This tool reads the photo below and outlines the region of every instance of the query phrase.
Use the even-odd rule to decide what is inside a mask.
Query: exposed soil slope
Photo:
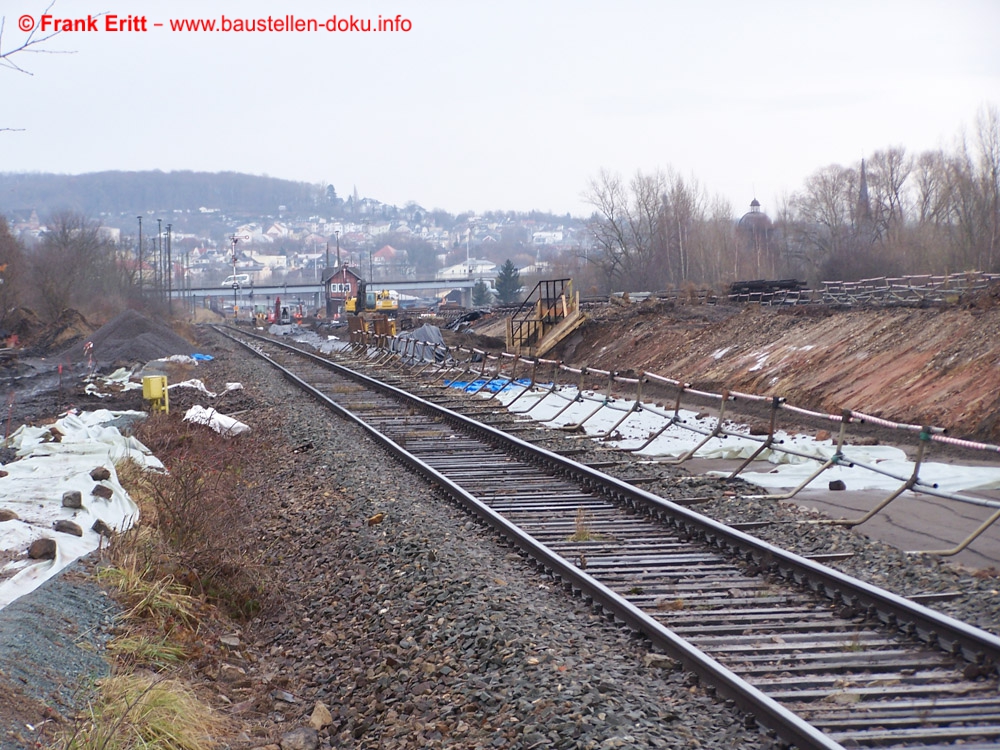
[[[946,309],[902,308],[846,311],[812,308],[677,306],[655,301],[623,306],[610,306],[589,312],[590,319],[577,333],[549,355],[570,364],[622,371],[648,371],[719,391],[724,388],[786,398],[792,404],[836,413],[848,408],[892,419],[947,427],[951,435],[1000,442],[1000,311],[991,295]]]

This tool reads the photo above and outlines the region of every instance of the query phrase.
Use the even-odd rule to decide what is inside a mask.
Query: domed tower
[[[737,225],[737,247],[734,268],[735,280],[775,278],[775,261],[772,250],[772,222],[761,210],[761,203],[754,197],[750,204],[750,210],[741,217]]]

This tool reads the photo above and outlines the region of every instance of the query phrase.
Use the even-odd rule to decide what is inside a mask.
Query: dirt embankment
[[[678,306],[652,302],[592,311],[590,321],[548,357],[561,358],[568,364],[623,371],[649,371],[718,391],[724,388],[786,398],[791,404],[837,413],[844,407],[891,419],[947,427],[951,435],[1000,443],[1000,306],[968,304],[942,309],[893,309],[841,311],[813,308],[786,308]]]

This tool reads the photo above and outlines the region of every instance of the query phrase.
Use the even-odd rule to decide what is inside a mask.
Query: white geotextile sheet
[[[583,421],[582,429],[587,435],[599,436],[614,428],[606,443],[621,448],[637,448],[664,426],[668,412],[651,404],[629,415],[625,421],[615,427],[633,404],[626,399],[610,400],[602,407],[603,394],[584,392],[585,400],[576,403],[576,388],[559,389],[558,395],[540,389],[512,401],[524,391],[523,387],[509,386],[496,398],[516,412],[527,412],[523,418],[546,422],[549,427],[571,427]],[[776,431],[781,446],[821,459],[813,460],[777,450],[765,450],[740,478],[767,489],[795,488],[837,451],[835,440],[817,440],[810,436]],[[844,458],[879,468],[888,475],[858,467],[835,466],[823,472],[818,481],[844,480],[847,490],[895,489],[913,473],[914,464],[901,449],[889,446],[844,446]],[[1000,488],[1000,468],[924,461],[919,470],[920,480],[945,492],[981,491]],[[694,448],[705,439],[705,435],[674,424],[636,455],[652,457],[679,457]],[[762,442],[744,437],[725,436],[711,439],[694,454],[697,458],[745,459],[760,447]],[[681,410],[679,414],[685,425],[696,427],[703,433],[711,431],[717,420],[713,417],[698,419],[696,412]],[[749,434],[746,425],[726,423],[727,431]],[[727,476],[729,471],[707,473]]]
[[[14,511],[19,518],[0,523],[0,553],[6,562],[0,565],[0,608],[40,585],[78,558],[98,549],[101,536],[91,528],[99,519],[116,531],[127,529],[138,517],[138,508],[118,481],[114,464],[127,457],[150,469],[163,470],[162,463],[134,438],[123,436],[119,430],[106,424],[122,416],[146,416],[141,412],[96,411],[66,414],[53,424],[40,427],[23,426],[10,436],[6,445],[15,449],[20,459],[3,466],[6,476],[0,477],[0,508]],[[34,540],[44,537],[56,540],[55,560],[32,561],[27,556],[27,549]],[[83,537],[54,531],[53,524],[60,519],[72,521],[83,529]],[[79,509],[64,508],[62,504],[63,493],[75,490],[81,493],[83,507]],[[110,479],[98,482],[90,477],[91,470],[104,466],[110,473]],[[111,490],[111,498],[106,500],[91,493],[98,483]],[[53,440],[53,428],[61,434],[59,441]]]

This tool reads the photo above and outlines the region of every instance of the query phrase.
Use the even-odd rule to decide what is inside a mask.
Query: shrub
[[[266,464],[264,442],[252,433],[226,439],[201,426],[185,423],[171,415],[156,415],[137,428],[136,435],[167,467],[167,473],[126,473],[122,481],[140,508],[141,526],[152,531],[124,535],[111,546],[114,561],[127,560],[133,568],[148,568],[148,576],[172,581],[222,607],[229,615],[245,619],[256,615],[265,604],[267,588],[259,543],[254,533],[254,515],[250,499],[257,485],[253,472]]]

